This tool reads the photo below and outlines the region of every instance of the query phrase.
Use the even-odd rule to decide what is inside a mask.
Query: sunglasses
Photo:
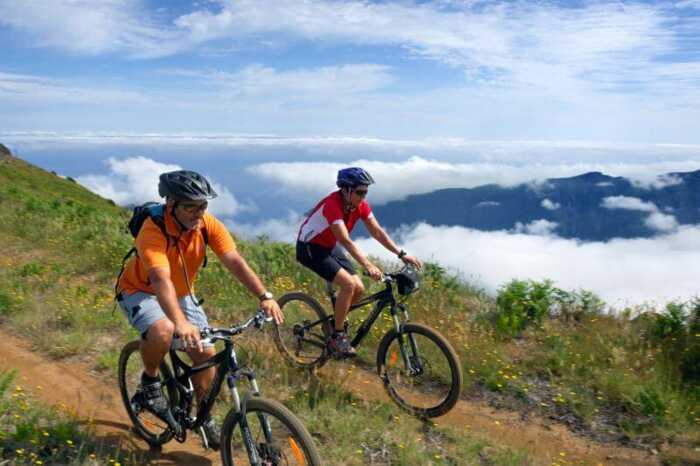
[[[200,203],[180,203],[179,206],[183,210],[189,214],[193,214],[197,212],[202,212],[206,210],[208,206],[208,202],[204,201],[206,202]]]
[[[367,189],[357,189],[353,191],[356,195],[360,197],[364,197],[367,195],[368,191]]]

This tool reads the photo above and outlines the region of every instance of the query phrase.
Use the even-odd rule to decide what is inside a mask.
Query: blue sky
[[[6,131],[218,132],[288,136],[343,136],[411,139],[437,137],[513,140],[571,140],[667,143],[700,143],[700,0],[625,2],[578,1],[492,2],[463,0],[407,1],[266,0],[160,1],[132,0],[0,0],[0,105],[0,127]]]

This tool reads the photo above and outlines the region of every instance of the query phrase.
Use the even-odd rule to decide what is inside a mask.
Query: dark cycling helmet
[[[337,186],[341,188],[347,187],[354,188],[360,185],[370,185],[374,183],[374,180],[370,174],[362,168],[356,167],[351,167],[339,170],[337,177]]]
[[[158,190],[161,197],[168,197],[176,199],[197,201],[217,198],[217,194],[208,181],[201,175],[195,172],[186,170],[180,170],[161,174],[159,180]]]

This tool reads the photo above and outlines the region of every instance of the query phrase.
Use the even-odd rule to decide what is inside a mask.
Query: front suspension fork
[[[418,354],[418,349],[416,341],[412,334],[406,335],[403,330],[404,328],[404,324],[409,321],[409,315],[406,307],[402,304],[397,304],[395,308],[393,308],[391,313],[398,340],[402,358],[409,374],[415,375],[421,372],[421,363]],[[403,322],[399,321],[399,317],[396,308],[400,309],[403,315]],[[407,342],[410,347],[407,346]]]
[[[256,465],[261,464],[261,460],[257,447],[251,433],[246,414],[248,401],[254,396],[259,396],[260,394],[257,382],[252,371],[241,371],[241,373],[234,375],[229,375],[227,382],[231,393],[235,411],[239,414],[239,424],[241,428],[243,438],[251,465]],[[259,412],[258,417],[267,444],[272,441],[272,431],[267,417],[263,414]],[[251,386],[251,391],[247,393],[242,401],[237,388],[237,383],[241,376],[245,376],[248,380]]]

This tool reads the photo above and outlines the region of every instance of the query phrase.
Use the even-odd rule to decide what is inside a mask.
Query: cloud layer
[[[484,232],[458,227],[438,227],[422,224],[409,231],[405,231],[398,237],[402,247],[425,260],[435,261],[460,273],[463,277],[484,287],[492,292],[512,279],[553,279],[558,287],[569,289],[588,289],[594,291],[615,307],[647,302],[659,305],[674,299],[688,299],[697,294],[700,272],[696,265],[700,259],[700,227],[681,227],[674,233],[652,239],[618,239],[603,243],[586,243],[554,237],[508,232]],[[367,239],[359,242],[363,250],[394,263],[396,259],[374,241]]]
[[[290,190],[305,192],[318,196],[333,190],[337,170],[347,166],[360,166],[368,170],[377,182],[371,187],[370,202],[382,203],[403,198],[411,194],[425,193],[444,188],[471,188],[491,183],[508,186],[531,182],[541,182],[548,178],[569,177],[592,171],[601,171],[609,175],[630,177],[643,186],[653,187],[659,175],[665,171],[700,170],[700,161],[660,161],[643,164],[638,163],[568,162],[562,157],[559,162],[545,161],[539,156],[526,157],[515,164],[505,155],[502,162],[451,163],[417,157],[393,162],[359,159],[351,160],[345,163],[329,162],[280,162],[259,164],[248,169],[250,173],[273,181]],[[553,209],[559,207],[550,202],[543,207]]]

